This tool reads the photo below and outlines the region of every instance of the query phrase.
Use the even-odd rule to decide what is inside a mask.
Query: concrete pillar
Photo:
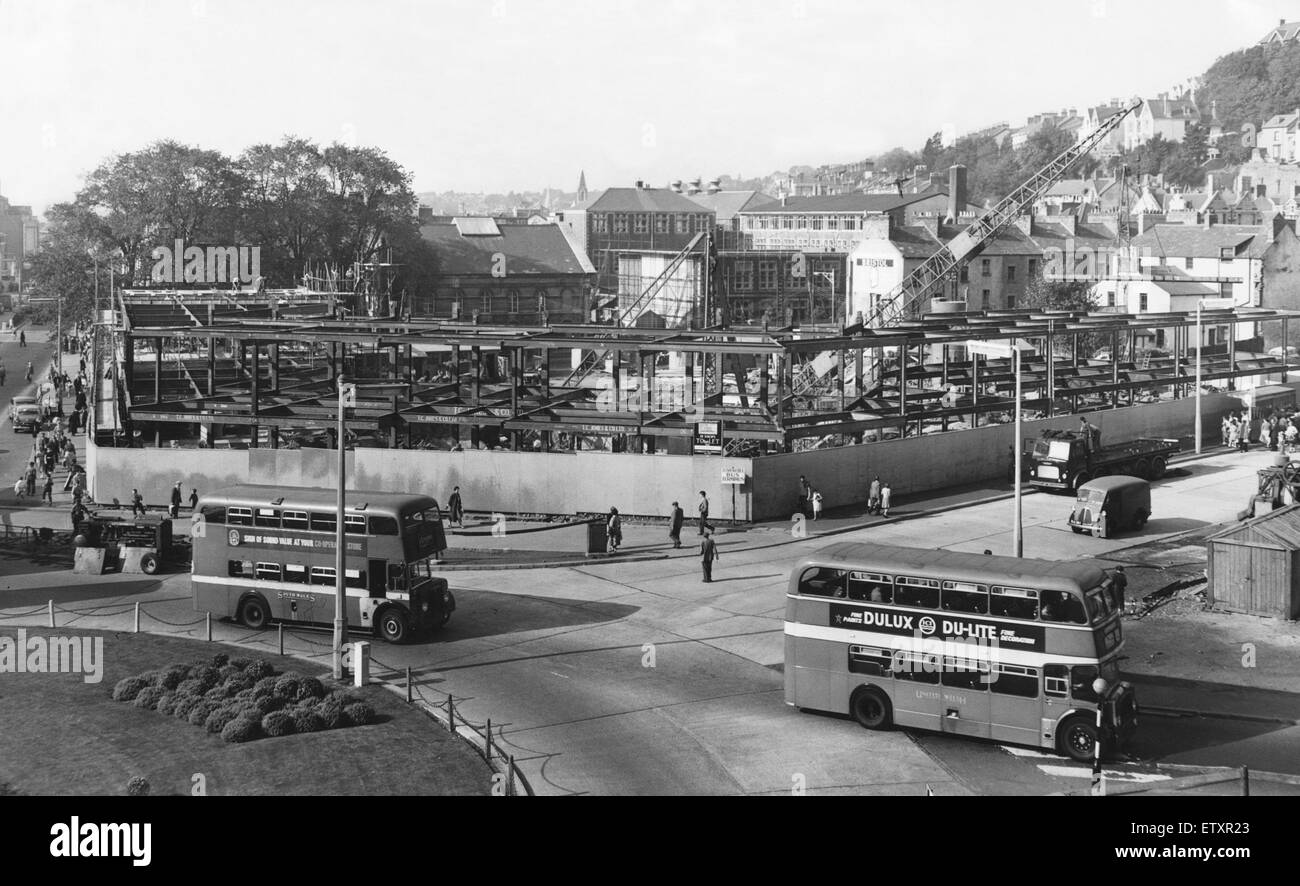
[[[163,337],[154,337],[155,357],[154,392],[153,402],[156,404],[161,402],[161,381],[163,362]]]
[[[209,397],[215,396],[216,378],[216,349],[217,345],[215,337],[209,337],[208,342],[207,393]]]
[[[270,345],[271,379],[270,377],[271,390],[274,394],[279,392],[279,342],[274,342]]]

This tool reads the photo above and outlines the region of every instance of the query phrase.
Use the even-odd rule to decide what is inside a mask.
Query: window
[[[655,233],[661,233],[665,234],[670,232],[670,227],[672,216],[664,213],[656,213],[654,216],[654,227]]]
[[[870,573],[852,572],[848,578],[848,594],[850,599],[870,602],[889,603],[893,602],[893,581],[891,577],[884,575]]]
[[[1053,697],[1066,697],[1069,689],[1069,679],[1068,668],[1064,665],[1046,665],[1044,669],[1044,694]]]
[[[1184,260],[1184,266],[1186,270],[1192,270],[1194,266],[1194,258],[1190,257],[1186,257]]]
[[[949,611],[982,614],[986,614],[988,610],[989,596],[985,586],[962,582],[944,581],[942,589],[942,608]]]
[[[1116,295],[1115,291],[1111,290],[1106,292],[1106,307],[1114,307],[1116,304]]]
[[[1025,698],[1035,698],[1039,695],[1038,674],[1036,669],[1026,667],[1010,665],[997,665],[996,677],[990,687],[992,693]]]
[[[1149,301],[1148,294],[1142,291],[1139,295],[1139,312],[1144,313],[1148,311]]]
[[[735,288],[739,291],[751,291],[754,287],[754,263],[751,261],[740,261],[735,263]]]
[[[280,528],[280,510],[271,508],[257,508],[255,516],[255,525],[259,527],[272,528]]]
[[[396,518],[388,516],[371,516],[369,519],[369,533],[372,535],[382,535],[395,536],[399,534],[399,528]]]
[[[608,233],[609,228],[607,215],[602,213],[592,215],[592,228],[593,232],[603,234]]]
[[[990,678],[989,663],[979,662],[971,659],[944,657],[941,677],[943,685],[968,691],[984,692],[988,690]]]
[[[491,291],[487,289],[482,289],[480,292],[480,311],[484,314],[490,314],[492,310],[491,302],[492,296]]]
[[[981,277],[991,277],[991,260],[986,258],[981,260]]]
[[[1036,278],[1038,273],[1038,259],[1028,259],[1028,268],[1027,277],[1031,280]]]
[[[336,531],[336,524],[335,515],[331,513],[324,513],[314,512],[310,514],[310,529],[314,531],[327,531],[332,532]]]
[[[1037,620],[1039,606],[1037,590],[994,586],[991,590],[990,599],[990,614],[1001,617],[1028,620]]]
[[[285,510],[282,515],[282,520],[283,528],[302,531],[308,530],[309,526],[307,513],[302,511],[293,511]]]
[[[201,509],[200,513],[206,523],[223,524],[226,522],[226,508],[223,506],[218,506],[206,505]]]
[[[1090,665],[1082,665],[1071,668],[1070,689],[1072,698],[1077,701],[1086,701],[1097,702],[1099,698],[1091,685],[1098,677],[1098,670],[1096,666]]]
[[[511,289],[508,294],[509,313],[518,315],[520,307],[520,298],[518,290]]]
[[[634,225],[633,232],[639,234],[644,234],[649,232],[649,216],[644,213],[638,213],[633,216],[633,223]]]
[[[1006,267],[1006,282],[1015,282],[1017,269],[1016,265],[1012,264],[1008,264]]]
[[[941,656],[934,654],[925,654],[899,651],[895,653],[891,663],[895,678],[899,680],[931,684],[939,684],[942,662]]]
[[[345,531],[347,534],[366,535],[366,519],[365,515],[359,514],[345,514]]]
[[[1221,247],[1220,252],[1220,259],[1224,261],[1232,261],[1235,255],[1233,247]]]
[[[676,234],[684,234],[689,233],[689,216],[682,214],[676,215]]]
[[[849,646],[849,672],[874,676],[880,676],[888,674],[892,668],[892,656],[888,650],[876,648],[856,646]]]
[[[1004,307],[1007,309],[1014,309],[1016,306],[1016,292],[1009,291],[1004,294]]]
[[[706,215],[696,215],[692,217],[693,219],[693,233],[700,233],[708,231],[709,227],[708,221],[709,217]]]
[[[628,219],[626,214],[622,213],[614,214],[613,233],[627,233],[628,229]]]
[[[937,580],[905,577],[900,577],[896,580],[895,595],[895,605],[934,609],[939,608],[940,592],[940,584]]]
[[[256,564],[256,571],[255,576],[257,580],[272,581],[280,581],[281,577],[281,566],[277,563],[266,563],[260,562]]]
[[[982,289],[982,306],[986,308],[989,303],[991,294],[991,291],[987,289]]]
[[[968,265],[963,264],[960,269],[959,274],[959,281],[962,283],[969,283],[969,269]]]
[[[253,563],[250,561],[230,560],[228,563],[228,577],[253,577]]]
[[[806,571],[801,579],[799,586],[799,594],[804,595],[827,597],[838,597],[842,598],[846,596],[846,579],[847,575],[845,571],[828,568],[817,568]]]
[[[314,585],[326,585],[333,586],[335,583],[335,570],[331,567],[312,567],[310,575],[310,583]]]
[[[777,261],[764,260],[758,263],[758,270],[759,276],[758,281],[760,290],[767,291],[774,291],[777,287]]]
[[[1086,624],[1087,620],[1082,600],[1068,592],[1050,591],[1044,591],[1041,596],[1042,603],[1040,613],[1043,621],[1059,623]]]
[[[252,509],[245,507],[230,507],[227,511],[227,518],[226,522],[231,525],[241,525],[248,526],[253,525],[252,514]]]
[[[283,581],[291,583],[307,584],[307,570],[305,566],[300,564],[286,564],[284,568]]]

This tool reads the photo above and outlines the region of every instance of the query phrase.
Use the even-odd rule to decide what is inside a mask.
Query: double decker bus
[[[337,492],[329,489],[242,485],[200,498],[193,519],[192,589],[195,609],[234,619],[257,630],[276,621],[307,625],[332,626],[335,612]],[[447,543],[436,501],[427,496],[349,490],[344,517],[346,618],[349,630],[370,630],[389,642],[404,643],[415,634],[445,625],[456,606],[446,580],[434,575],[434,560]]]
[[[785,614],[785,701],[796,708],[851,715],[868,729],[918,728],[1052,749],[1084,762],[1092,758],[1098,736],[1098,709],[1102,714],[1100,735],[1103,754],[1124,746],[1136,728],[1137,704],[1133,686],[1119,679],[1118,660],[1123,644],[1120,613],[1110,579],[1096,563],[1045,561],[881,545],[844,543],[828,547],[800,561],[790,575]]]

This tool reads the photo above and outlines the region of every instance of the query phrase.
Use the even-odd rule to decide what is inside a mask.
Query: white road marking
[[[1110,781],[1140,783],[1146,783],[1171,780],[1172,776],[1156,773],[1129,772],[1107,769],[1103,769],[1103,777]],[[1038,764],[1037,768],[1045,774],[1058,777],[1075,778],[1092,778],[1091,768],[1083,767],[1057,766]]]

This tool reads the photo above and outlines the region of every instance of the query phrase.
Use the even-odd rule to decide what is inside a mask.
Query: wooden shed
[[[1210,537],[1207,542],[1208,602],[1216,609],[1295,620],[1300,618],[1300,505],[1292,505],[1238,525]]]

